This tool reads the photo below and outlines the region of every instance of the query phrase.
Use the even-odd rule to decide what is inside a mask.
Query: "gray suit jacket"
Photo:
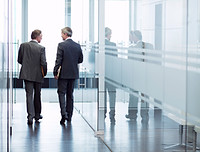
[[[45,47],[44,47],[40,45],[35,41],[29,41],[31,42],[26,42],[21,44],[19,49],[18,56],[18,63],[22,65],[19,78],[25,80],[36,82],[43,82],[44,80],[42,73],[41,66],[44,70],[45,75],[47,71],[47,65],[45,51]]]
[[[61,65],[61,70],[60,72],[59,79],[78,79],[79,77],[79,75],[78,64],[83,62],[83,57],[82,50],[79,44],[75,42],[71,39],[68,39],[58,44],[57,53],[54,70],[53,73],[55,77],[57,74],[58,69]]]

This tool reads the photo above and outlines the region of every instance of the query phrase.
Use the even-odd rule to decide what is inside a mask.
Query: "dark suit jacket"
[[[56,59],[55,64],[54,70],[53,73],[55,77],[57,74],[58,69],[61,65],[61,70],[60,72],[59,79],[78,79],[79,77],[79,75],[78,64],[83,62],[83,57],[82,50],[79,44],[75,42],[71,39],[69,39],[65,40],[65,41],[58,44]]]
[[[37,82],[43,82],[44,80],[42,74],[41,66],[43,68],[45,76],[47,72],[47,65],[45,51],[45,47],[44,47],[40,45],[35,41],[29,41],[31,42],[22,43],[20,46],[18,54],[18,63],[22,65],[19,78],[25,80]]]

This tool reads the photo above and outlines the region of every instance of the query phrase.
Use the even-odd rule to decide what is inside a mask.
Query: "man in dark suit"
[[[45,51],[45,47],[42,46],[37,43],[40,43],[42,39],[42,32],[39,30],[34,30],[31,35],[31,41],[29,42],[22,43],[20,46],[18,54],[18,63],[22,65],[21,67],[20,74],[19,78],[24,80],[25,84],[26,97],[28,118],[28,124],[32,124],[33,122],[33,117],[37,121],[42,118],[41,111],[41,84],[44,80],[44,76],[46,75],[47,71],[47,65]]]
[[[66,27],[61,30],[61,37],[65,41],[58,44],[57,53],[55,64],[55,66],[53,72],[55,79],[58,79],[58,88],[57,92],[58,94],[61,112],[61,119],[60,124],[64,124],[66,119],[70,123],[73,113],[73,95],[75,79],[79,79],[79,73],[78,64],[83,62],[83,57],[82,50],[79,44],[75,42],[71,39],[72,33],[72,31],[70,27]],[[65,97],[66,94],[66,99]]]

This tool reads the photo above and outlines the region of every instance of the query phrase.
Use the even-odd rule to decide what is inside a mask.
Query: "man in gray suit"
[[[47,65],[45,53],[45,47],[42,46],[37,43],[40,43],[42,39],[42,32],[39,30],[34,30],[31,35],[31,41],[29,42],[22,43],[20,46],[18,54],[18,63],[22,65],[21,67],[20,74],[19,78],[24,80],[25,84],[26,97],[27,109],[28,117],[27,115],[28,120],[28,124],[32,125],[33,121],[33,117],[37,121],[42,118],[41,113],[41,84],[44,80],[44,76],[46,75],[47,71]]]
[[[58,79],[58,88],[57,92],[58,94],[61,112],[61,119],[60,124],[63,125],[65,124],[65,120],[66,120],[71,123],[71,119],[73,114],[73,95],[75,79],[79,79],[79,73],[78,64],[83,62],[83,57],[82,50],[79,44],[75,42],[71,39],[72,33],[72,31],[70,27],[66,27],[61,30],[61,36],[64,41],[64,42],[59,43],[57,49],[57,54],[56,58],[55,65],[53,72],[55,79]],[[66,99],[65,97],[66,94]]]

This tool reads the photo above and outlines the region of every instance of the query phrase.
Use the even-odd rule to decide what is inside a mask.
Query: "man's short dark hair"
[[[42,32],[41,31],[41,30],[36,29],[36,30],[33,31],[31,35],[31,39],[36,39],[38,35],[39,37]]]

